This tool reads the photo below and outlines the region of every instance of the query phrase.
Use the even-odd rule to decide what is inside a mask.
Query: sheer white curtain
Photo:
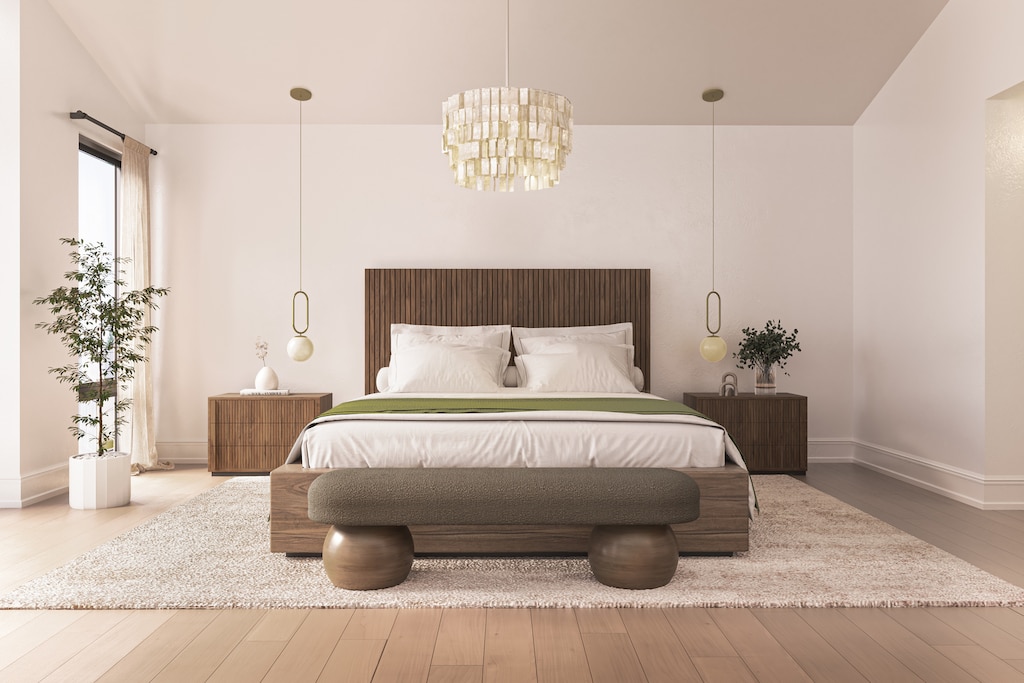
[[[150,148],[127,136],[125,136],[121,167],[121,217],[119,231],[120,255],[131,260],[124,265],[125,282],[129,289],[141,289],[150,285],[149,171]],[[152,375],[149,361],[137,364],[129,390],[132,402],[128,423],[121,437],[129,439],[133,475],[151,469],[173,469],[173,463],[158,460],[155,438]],[[146,311],[144,324],[150,325],[150,312]]]

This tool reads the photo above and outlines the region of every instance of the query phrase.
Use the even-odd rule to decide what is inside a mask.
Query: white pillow
[[[588,392],[633,393],[638,391],[632,379],[631,366],[628,361],[627,345],[587,344],[548,345],[542,353],[516,355],[515,362],[519,375],[519,386],[531,391],[546,392]]]
[[[504,373],[510,359],[510,352],[502,349],[484,347],[438,344],[423,344],[401,349],[392,355],[392,359],[389,392],[485,393],[499,391],[503,383]]]
[[[639,367],[633,366],[631,372],[631,378],[635,387],[636,387],[637,391],[643,391],[645,380],[643,371]]]
[[[512,334],[513,343],[517,354],[530,353],[524,350],[522,343],[524,339],[534,337],[561,337],[563,341],[600,342],[605,342],[613,344],[633,344],[633,327],[631,322],[606,325],[538,328],[512,327]]]
[[[551,352],[551,348],[558,352],[566,352],[573,351],[571,344],[591,344],[622,345],[628,347],[628,365],[631,367],[635,365],[634,357],[635,349],[633,345],[617,340],[623,337],[623,332],[613,332],[611,333],[583,333],[575,335],[565,335],[526,337],[518,339],[517,352],[524,354],[544,353]]]
[[[390,366],[384,366],[377,371],[375,384],[378,392],[387,392],[390,386],[390,380],[391,370]]]
[[[474,346],[493,346],[505,350],[509,349],[511,334],[511,325],[449,326],[425,325],[393,323],[390,328],[392,353],[396,350],[397,342],[396,335],[403,334],[427,335],[428,339],[420,338],[420,341],[430,341],[429,337],[433,337],[433,341],[440,341],[444,343]]]

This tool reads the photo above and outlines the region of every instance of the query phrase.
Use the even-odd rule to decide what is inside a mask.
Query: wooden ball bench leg
[[[666,585],[673,577],[678,565],[678,548],[675,537],[669,525],[619,526],[595,526],[589,539],[588,559],[593,572],[598,581],[612,587],[631,589],[649,589]]]
[[[330,580],[337,587],[352,590],[366,590],[386,588],[399,584],[406,579],[412,567],[414,551],[413,538],[407,526],[335,526],[328,531],[323,547],[323,564]]]

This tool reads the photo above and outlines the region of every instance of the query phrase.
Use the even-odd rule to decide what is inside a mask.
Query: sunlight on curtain
[[[120,234],[119,239],[120,255],[131,260],[123,266],[128,289],[141,289],[150,286],[149,170],[150,148],[129,137],[125,137],[121,168],[122,186]],[[158,460],[155,438],[152,375],[149,361],[137,364],[129,392],[132,404],[125,434],[129,436],[133,475],[151,469],[173,469],[173,463]],[[150,325],[150,312],[146,311],[144,325]]]

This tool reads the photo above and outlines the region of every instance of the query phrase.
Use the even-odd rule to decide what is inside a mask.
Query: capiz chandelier
[[[467,188],[481,190],[514,191],[517,177],[525,190],[543,189],[557,186],[572,144],[573,110],[570,100],[564,96],[544,90],[509,87],[509,57],[508,0],[506,0],[506,22],[505,87],[477,88],[452,95],[442,104],[443,118],[443,150],[447,155],[456,184]]]

